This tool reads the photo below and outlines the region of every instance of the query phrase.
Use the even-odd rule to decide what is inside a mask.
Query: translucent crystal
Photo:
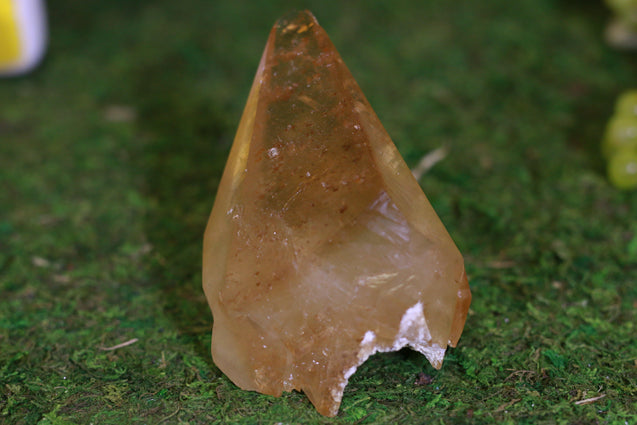
[[[461,334],[471,297],[461,255],[328,37],[307,10],[279,20],[271,32],[254,81],[219,188],[204,238],[203,285],[214,316],[212,352],[215,363],[239,387],[277,396],[294,389],[304,391],[321,414],[336,416],[348,378],[371,354],[410,347],[424,354],[435,368],[440,368],[447,345],[455,346]]]

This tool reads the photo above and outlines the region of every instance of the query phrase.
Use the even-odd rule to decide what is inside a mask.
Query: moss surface
[[[200,0],[104,1],[50,1],[51,45],[45,64],[30,76],[0,82],[0,422],[11,424],[212,423],[494,423],[637,424],[637,192],[620,192],[607,183],[598,143],[618,93],[637,84],[637,55],[610,50],[600,37],[609,16],[601,1],[559,0],[284,2],[217,2]],[[211,316],[200,286],[201,239],[225,161],[268,32],[279,15],[298,6],[311,8],[331,37],[410,166],[428,151],[447,144],[451,153],[422,178],[422,186],[465,257],[474,299],[460,346],[450,351],[440,372],[433,370],[422,356],[408,350],[373,356],[350,379],[338,417],[322,418],[300,392],[275,398],[237,389],[213,364],[209,352]],[[117,350],[103,350],[133,339],[137,341]]]

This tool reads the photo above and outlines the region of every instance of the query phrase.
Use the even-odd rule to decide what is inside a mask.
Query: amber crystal
[[[321,414],[336,416],[348,378],[371,354],[410,347],[424,354],[435,368],[440,368],[447,345],[456,345],[462,331],[471,298],[461,255],[326,34],[310,12],[303,11],[279,20],[270,33],[225,169],[204,238],[203,285],[214,316],[212,352],[215,363],[238,387],[276,396],[295,389],[304,391]]]

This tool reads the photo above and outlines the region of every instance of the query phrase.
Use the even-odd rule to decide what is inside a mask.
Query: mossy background
[[[50,0],[51,44],[44,65],[28,76],[0,81],[0,423],[39,424],[408,423],[637,424],[637,192],[616,191],[607,181],[598,143],[618,93],[637,86],[637,54],[615,51],[601,37],[610,14],[600,0],[306,1],[107,0],[103,1]],[[275,398],[237,389],[214,365],[209,354],[211,316],[200,286],[201,240],[218,182],[268,33],[276,19],[291,8],[310,8],[329,34],[410,166],[426,153],[445,144],[451,153],[422,178],[421,185],[465,257],[474,299],[459,347],[450,350],[440,372],[430,367],[424,357],[408,350],[371,357],[350,380],[337,418],[320,417],[302,393]],[[103,349],[135,338],[137,343],[109,352]],[[604,396],[586,405],[577,401]]]

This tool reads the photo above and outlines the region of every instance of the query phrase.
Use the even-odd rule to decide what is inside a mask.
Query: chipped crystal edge
[[[330,410],[330,416],[334,416],[338,413],[344,392],[344,390],[348,383],[349,379],[366,360],[373,355],[380,352],[394,352],[408,346],[426,356],[434,368],[440,369],[447,348],[434,343],[426,343],[431,340],[431,336],[424,315],[422,302],[419,301],[413,306],[407,309],[402,317],[399,330],[391,347],[384,347],[376,343],[376,335],[371,329],[366,332],[360,344],[360,348],[357,354],[357,361],[355,365],[343,370],[343,376],[339,384],[331,390],[331,395],[334,402]],[[406,335],[416,327],[417,332],[417,338],[410,338]]]

